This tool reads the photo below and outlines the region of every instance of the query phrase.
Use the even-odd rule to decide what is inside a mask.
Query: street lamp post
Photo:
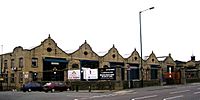
[[[143,12],[154,9],[154,7],[150,7],[152,8],[149,8],[139,12],[139,17],[140,31],[140,45],[141,55],[140,59],[141,57],[140,62],[141,66],[140,64],[141,67],[141,87],[143,87],[143,70],[142,57],[142,31],[141,20],[141,16],[142,12]]]

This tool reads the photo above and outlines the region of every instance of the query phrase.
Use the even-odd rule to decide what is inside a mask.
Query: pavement
[[[139,91],[145,91],[143,90],[150,91],[161,90],[166,89],[170,89],[178,87],[176,86],[180,86],[195,85],[200,85],[200,83],[191,83],[187,84],[183,85],[184,84],[176,85],[172,85],[158,86],[152,86],[140,88],[133,88],[129,89],[117,90],[90,90],[92,91],[86,90],[78,90],[78,92],[76,90],[72,91],[68,91],[66,92],[72,93],[129,93]],[[17,90],[13,90],[13,92],[17,92]]]

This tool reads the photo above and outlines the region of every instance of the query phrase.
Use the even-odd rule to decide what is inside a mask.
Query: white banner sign
[[[68,79],[80,79],[80,70],[68,70]]]
[[[98,69],[93,69],[87,68],[83,68],[84,78],[85,79],[98,79]]]

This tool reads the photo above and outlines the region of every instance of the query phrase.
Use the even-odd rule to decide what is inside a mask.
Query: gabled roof
[[[135,48],[131,55],[127,58],[126,59],[128,63],[140,63],[140,61],[141,59],[139,54]]]
[[[84,52],[86,51],[88,54],[88,50],[89,51],[97,57],[99,58],[99,55],[94,52],[91,47],[87,42],[85,39],[85,42],[75,51],[69,54],[71,55],[78,54],[76,53],[81,52],[82,49]]]
[[[54,44],[60,51],[63,51],[61,52],[67,55],[70,55],[67,53],[59,47],[58,47],[56,42],[51,38],[50,33],[48,37],[48,38],[41,42],[41,44],[27,51],[31,51],[45,44],[49,44],[50,42]],[[51,45],[52,45],[52,44],[51,43]]]
[[[153,51],[152,52],[146,61],[146,63],[150,64],[154,64],[158,65],[159,63],[159,62]]]
[[[117,57],[117,60],[121,60],[119,59],[123,60],[120,62],[124,62],[124,58],[120,55],[117,49],[116,49],[114,44],[113,43],[113,47],[103,56],[100,57],[103,58],[103,59],[109,56],[113,56],[111,57],[113,58]],[[110,60],[111,60],[111,59],[110,58]],[[116,62],[116,59],[115,60]],[[114,60],[113,59],[113,61],[114,61]]]
[[[163,62],[166,64],[169,64],[175,66],[176,64],[171,56],[171,54],[168,54],[170,55],[166,57]]]

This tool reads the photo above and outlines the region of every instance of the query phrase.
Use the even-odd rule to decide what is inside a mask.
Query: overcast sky
[[[0,0],[0,45],[3,45],[3,53],[12,52],[16,46],[21,46],[25,49],[29,49],[39,45],[50,34],[57,44],[61,48],[65,51],[70,52],[77,50],[81,44],[83,44],[85,40],[90,44],[94,51],[100,55],[107,52],[114,44],[115,46],[123,57],[128,57],[134,50],[135,47],[140,54],[139,25],[139,11],[141,11],[154,6],[156,8],[142,13],[142,24],[143,46],[143,56],[149,56],[153,50],[156,56],[167,56],[170,52],[175,61],[176,59],[185,61],[190,60],[190,56],[195,55],[197,60],[200,60],[200,38],[199,40],[200,27],[199,0]]]

